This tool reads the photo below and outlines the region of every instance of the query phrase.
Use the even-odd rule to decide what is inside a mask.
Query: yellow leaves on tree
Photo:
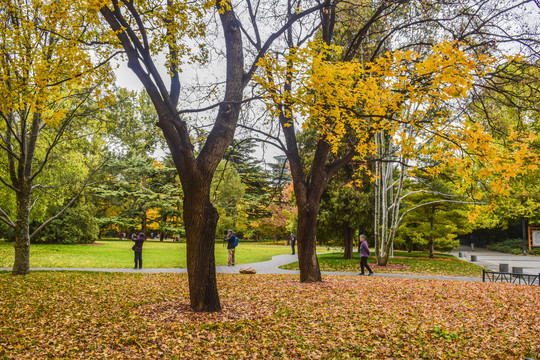
[[[0,22],[7,25],[0,35],[0,95],[2,99],[0,111],[5,113],[22,110],[32,113],[39,113],[45,123],[55,124],[65,115],[59,99],[67,99],[75,89],[93,86],[99,78],[110,76],[106,66],[96,71],[90,54],[82,44],[86,39],[85,14],[79,11],[77,4],[71,2],[51,1],[28,1],[24,3],[1,0]]]
[[[423,56],[412,51],[398,51],[386,54],[374,62],[363,64],[357,61],[345,62],[328,60],[339,55],[340,48],[314,43],[304,49],[297,49],[283,62],[269,56],[258,63],[265,71],[256,78],[266,91],[269,109],[276,115],[282,110],[275,103],[291,103],[293,109],[303,121],[303,127],[315,127],[332,146],[333,151],[337,152],[345,137],[354,134],[357,139],[357,156],[361,158],[375,151],[372,143],[368,140],[373,133],[383,130],[392,135],[396,134],[405,116],[413,127],[423,121],[443,103],[457,97],[463,97],[472,86],[473,80],[492,62],[490,58],[473,58],[461,50],[458,43],[445,42],[434,47],[429,55]],[[295,79],[297,83],[290,92],[284,91],[283,86],[288,79]],[[443,123],[447,119],[439,115],[439,120],[430,118],[430,121]]]
[[[509,193],[509,180],[534,167],[538,160],[538,154],[534,154],[530,146],[536,138],[534,134],[511,131],[505,146],[501,145],[488,133],[483,125],[469,118],[456,116],[450,108],[453,103],[467,96],[475,81],[481,80],[496,64],[496,59],[485,55],[476,56],[465,53],[458,42],[443,42],[433,47],[428,54],[421,54],[411,51],[397,51],[389,53],[370,63],[334,61],[341,54],[338,47],[315,43],[303,49],[295,49],[284,61],[272,56],[262,59],[259,64],[263,70],[256,79],[265,91],[268,109],[275,116],[283,115],[281,106],[276,105],[288,103],[297,120],[305,128],[314,128],[331,146],[334,153],[338,153],[346,143],[355,143],[357,159],[362,159],[375,154],[376,145],[372,139],[374,134],[381,132],[389,136],[396,149],[397,155],[403,159],[429,158],[433,165],[424,169],[427,174],[436,177],[445,168],[457,171],[461,177],[460,188],[465,192],[480,179],[487,180],[493,192],[503,196]],[[291,79],[296,81],[289,92],[284,85]],[[291,121],[293,115],[285,114]]]

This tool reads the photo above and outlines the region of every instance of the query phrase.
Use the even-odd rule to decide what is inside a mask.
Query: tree
[[[182,229],[167,220],[176,218],[179,214],[178,202],[181,198],[175,179],[174,165],[169,161],[168,167],[161,161],[157,160],[156,153],[161,153],[162,136],[154,131],[157,115],[148,95],[144,92],[135,92],[120,88],[116,92],[116,102],[103,111],[103,124],[106,132],[104,139],[109,146],[112,160],[105,169],[105,176],[101,184],[94,188],[94,194],[106,202],[102,204],[100,224],[104,227],[116,227],[119,232],[139,232],[148,233],[147,228],[160,231],[161,239],[169,232],[178,234]]]
[[[64,154],[59,151],[66,134],[72,130],[72,126],[85,110],[83,105],[92,97],[101,98],[95,87],[101,82],[110,79],[108,68],[102,67],[96,72],[90,54],[85,52],[82,42],[88,39],[85,24],[85,17],[75,3],[67,3],[59,7],[56,1],[33,1],[21,2],[2,1],[0,43],[0,116],[2,120],[0,127],[0,147],[6,170],[1,173],[0,182],[15,194],[16,209],[0,209],[0,219],[15,231],[15,258],[12,274],[17,275],[27,274],[30,266],[29,253],[30,241],[37,233],[71,206],[90,179],[81,183],[63,184],[64,188],[71,185],[80,187],[58,212],[42,222],[37,228],[30,231],[31,214],[40,197],[37,193],[45,193],[54,187],[40,181],[47,179],[43,175],[49,165],[56,161],[62,162]]]
[[[522,141],[515,134],[521,132],[529,135],[531,147],[521,150],[528,153],[530,157],[525,157],[516,152],[516,158],[519,162],[511,165],[522,170],[520,176],[505,177],[503,189],[503,193],[492,190],[492,184],[484,183],[485,196],[495,197],[494,204],[496,208],[494,214],[502,221],[514,218],[538,219],[537,210],[540,206],[540,191],[538,179],[540,174],[536,159],[540,148],[539,142],[537,137],[540,130],[540,112],[537,105],[540,100],[540,72],[537,64],[528,59],[519,59],[501,64],[496,70],[494,79],[478,90],[470,106],[471,117],[479,119],[484,127],[489,129],[491,135],[498,143],[500,147],[506,149],[514,147],[517,142]]]
[[[141,81],[153,103],[158,115],[157,125],[162,131],[167,142],[184,191],[184,218],[186,230],[188,275],[191,308],[196,311],[217,311],[221,310],[215,275],[214,244],[218,214],[210,199],[211,183],[217,168],[234,136],[245,89],[257,67],[258,60],[266,53],[275,40],[297,21],[319,9],[320,5],[299,10],[294,16],[281,23],[273,19],[273,25],[263,31],[259,27],[259,20],[269,15],[263,11],[278,8],[274,3],[269,8],[262,2],[253,7],[251,2],[246,2],[246,18],[237,16],[236,10],[239,5],[228,1],[219,1],[202,3],[176,2],[169,1],[162,6],[156,7],[148,3],[137,3],[125,0],[115,0],[111,2],[93,2],[112,31],[117,43],[125,52],[129,67]],[[215,120],[197,154],[191,140],[188,124],[187,109],[179,112],[181,83],[179,74],[183,61],[195,62],[206,54],[190,52],[188,39],[204,35],[207,29],[203,24],[204,11],[214,10],[220,21],[226,60],[226,78],[222,100],[210,109],[216,109]],[[166,48],[166,69],[171,85],[167,88],[162,74],[158,72],[156,61],[152,56],[160,53]],[[253,53],[248,55],[244,47],[249,45]],[[264,40],[263,34],[269,34]]]
[[[326,240],[344,247],[344,259],[353,259],[353,248],[355,235],[357,231],[361,234],[367,234],[369,239],[370,237],[373,220],[373,208],[372,195],[369,188],[370,183],[369,179],[364,179],[357,181],[353,181],[354,170],[352,164],[350,164],[329,182],[329,184],[322,197],[317,226],[317,236],[318,242]]]
[[[468,215],[470,208],[469,202],[461,196],[453,193],[454,187],[452,183],[456,178],[447,173],[441,174],[438,179],[423,177],[421,171],[415,172],[416,177],[407,179],[406,192],[402,201],[402,215],[395,241],[405,245],[409,251],[413,249],[427,249],[430,254],[430,258],[434,258],[434,249],[449,251],[459,246],[457,236],[469,233],[474,225],[468,221]]]
[[[364,161],[373,161],[374,146],[372,140],[376,133],[385,130],[389,136],[393,136],[407,109],[417,108],[412,125],[425,128],[430,135],[445,140],[445,121],[431,121],[421,115],[433,110],[443,101],[453,101],[466,96],[474,79],[480,79],[483,72],[474,70],[478,63],[482,69],[486,64],[483,52],[494,48],[498,39],[503,38],[507,41],[519,41],[533,51],[537,45],[536,34],[506,29],[516,23],[519,13],[515,4],[485,1],[472,5],[467,2],[458,3],[389,1],[391,2],[372,2],[361,8],[352,3],[350,9],[362,8],[354,29],[338,32],[347,36],[336,39],[336,26],[340,8],[337,2],[321,11],[322,24],[319,44],[307,50],[303,49],[304,37],[288,38],[288,55],[266,59],[263,67],[267,71],[259,77],[259,82],[266,91],[271,113],[279,121],[285,140],[285,145],[276,138],[277,146],[285,152],[290,163],[299,211],[299,237],[306,240],[299,249],[300,277],[302,282],[321,281],[315,250],[315,227],[320,198],[330,178],[341,168],[355,158]],[[295,128],[298,119],[305,119],[303,127],[316,129],[318,137],[312,164],[308,172],[304,172],[298,150]],[[466,42],[467,56],[455,42],[450,48],[444,38]],[[466,143],[475,144],[486,143],[469,131]],[[430,36],[417,37],[418,31],[427,30]],[[343,49],[332,45],[336,43],[343,44]],[[300,80],[294,86],[292,80]],[[331,153],[340,157],[330,157]]]

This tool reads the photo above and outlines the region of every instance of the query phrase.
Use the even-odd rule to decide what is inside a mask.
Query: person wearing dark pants
[[[140,233],[138,237],[137,238],[135,234],[132,235],[132,239],[135,243],[132,248],[134,252],[134,260],[135,264],[134,269],[141,269],[142,267],[142,249],[145,238],[144,233]]]
[[[134,254],[134,259],[135,265],[134,269],[141,269],[142,267],[142,251],[135,251]]]
[[[360,258],[361,272],[359,275],[365,275],[364,268],[368,268],[367,269],[369,272],[368,276],[373,274],[373,272],[369,266],[367,262],[370,253],[367,242],[364,235],[360,235],[359,237],[360,243]]]
[[[290,242],[291,243],[292,251],[292,255],[295,255],[295,250],[296,238],[292,231],[291,233]]]

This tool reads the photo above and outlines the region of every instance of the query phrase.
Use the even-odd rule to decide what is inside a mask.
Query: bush
[[[503,241],[489,245],[486,247],[490,250],[513,254],[518,255],[523,253],[523,239],[517,238],[512,239],[507,239]]]
[[[68,209],[60,218],[53,221],[39,233],[33,242],[36,243],[54,243],[63,244],[86,243],[94,243],[98,238],[99,232],[99,228],[96,221],[91,207],[86,205],[81,205],[74,208]]]

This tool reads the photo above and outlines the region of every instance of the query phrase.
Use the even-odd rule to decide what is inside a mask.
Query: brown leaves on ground
[[[343,276],[325,277],[322,283],[300,284],[296,276],[274,275],[245,276],[224,274],[218,276],[221,301],[224,310],[220,313],[193,313],[189,308],[186,274],[116,274],[39,272],[23,277],[0,274],[0,358],[14,359],[49,358],[74,359],[155,359],[260,359],[264,358],[287,359],[390,359],[394,358],[425,359],[507,359],[540,358],[540,343],[538,336],[540,329],[540,287],[522,285]]]

